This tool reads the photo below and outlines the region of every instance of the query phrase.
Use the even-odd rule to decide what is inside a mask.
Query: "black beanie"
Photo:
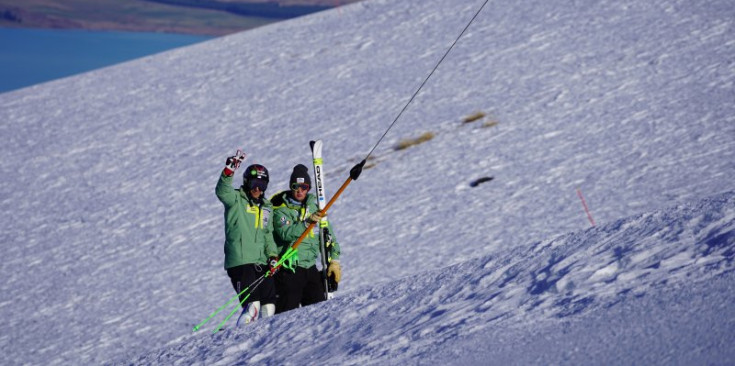
[[[305,183],[311,186],[311,181],[310,177],[308,173],[308,168],[301,164],[299,164],[294,167],[290,178],[289,185],[291,186],[295,183]]]

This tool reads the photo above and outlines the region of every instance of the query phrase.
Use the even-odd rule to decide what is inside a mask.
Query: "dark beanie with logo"
[[[310,177],[308,173],[308,168],[301,164],[299,164],[294,167],[290,178],[289,185],[291,186],[295,183],[302,184],[300,183],[305,183],[311,186],[311,181]]]

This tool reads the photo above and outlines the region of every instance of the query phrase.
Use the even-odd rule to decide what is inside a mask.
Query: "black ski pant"
[[[300,306],[306,306],[326,300],[324,286],[321,272],[314,266],[307,268],[297,267],[295,273],[290,270],[282,267],[275,276],[275,282],[277,294],[276,310],[276,314],[295,309]]]
[[[233,287],[238,294],[268,271],[268,265],[246,264],[226,269],[227,273],[231,280]],[[273,278],[270,276],[265,278],[261,284],[254,290],[248,291],[240,295],[240,302],[250,293],[250,297],[241,306],[246,309],[247,304],[259,300],[261,304],[276,303],[276,293]]]

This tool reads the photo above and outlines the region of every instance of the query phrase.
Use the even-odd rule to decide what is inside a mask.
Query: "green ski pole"
[[[251,296],[253,290],[255,290],[264,280],[264,279],[268,273],[268,272],[256,280],[241,293],[243,293],[248,290],[251,289],[249,293],[239,302],[239,306],[235,307],[223,321],[213,330],[213,334],[219,331],[224,325],[238,310],[242,308],[242,306],[247,299]]]
[[[247,287],[241,291],[241,292],[234,296],[222,306],[219,308],[208,317],[199,324],[193,328],[193,332],[196,332],[198,330],[212,318],[221,311],[229,305],[232,301],[241,296],[252,287],[255,285],[257,286],[256,283],[261,282],[266,275],[265,274],[254,281]]]
[[[193,328],[193,332],[197,331],[212,318],[226,307],[233,301],[240,296],[246,291],[249,289],[247,288],[246,287],[243,291],[238,294],[234,296],[222,306],[219,308],[208,317],[200,323]]]

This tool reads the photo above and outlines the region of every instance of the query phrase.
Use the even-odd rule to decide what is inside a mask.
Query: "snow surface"
[[[328,196],[346,180],[348,169],[365,156],[480,6],[481,0],[368,0],[349,6],[287,21],[72,77],[0,95],[1,136],[0,236],[3,252],[0,316],[6,321],[0,340],[6,364],[394,364],[735,364],[735,233],[735,6],[729,1],[630,0],[490,2],[375,152],[361,178],[351,184],[329,212],[342,247],[343,281],[335,299],[238,328],[230,321],[223,332],[210,334],[221,315],[195,334],[191,328],[234,295],[222,266],[222,208],[213,191],[225,158],[240,147],[272,172],[271,194],[285,188],[293,164],[310,162],[308,141],[323,138]],[[404,150],[393,149],[397,142],[433,131],[435,138]],[[591,227],[576,190],[582,191],[597,226]],[[479,121],[465,124],[462,119],[480,110],[487,115]],[[469,184],[481,177],[494,178],[475,187]]]

